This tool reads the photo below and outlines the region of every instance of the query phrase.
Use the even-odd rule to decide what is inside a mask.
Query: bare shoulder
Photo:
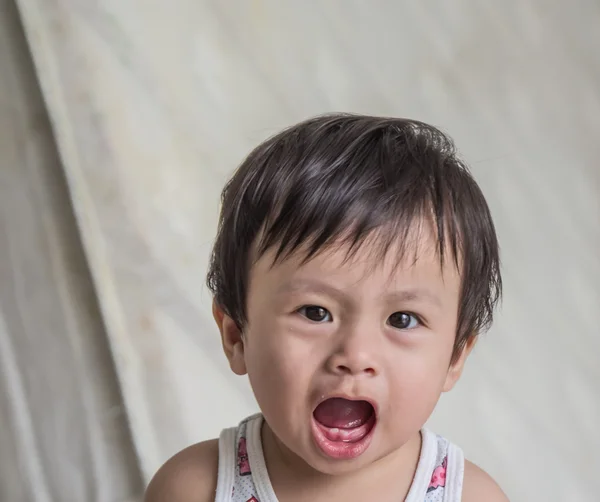
[[[154,476],[147,489],[145,495],[144,502],[208,502],[214,500],[216,491],[218,467],[218,440],[214,439],[191,446],[176,454],[163,465]]]
[[[509,500],[502,490],[492,477],[476,465],[470,462],[465,460],[465,468],[463,485],[462,502],[479,502],[483,500],[487,502],[509,502]]]

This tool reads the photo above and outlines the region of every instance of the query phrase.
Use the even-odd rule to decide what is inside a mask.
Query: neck
[[[333,475],[323,473],[314,469],[301,458],[289,450],[276,436],[265,421],[263,423],[262,438],[265,461],[273,488],[280,501],[309,500],[345,500],[371,500],[403,500],[407,495],[414,477],[420,454],[422,440],[419,432],[400,448],[362,468],[345,473]]]

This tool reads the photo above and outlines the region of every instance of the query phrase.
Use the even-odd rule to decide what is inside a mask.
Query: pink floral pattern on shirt
[[[251,474],[251,471],[248,458],[246,442],[246,437],[241,437],[239,441],[238,448],[238,464],[239,472],[240,476],[247,476]]]
[[[430,492],[440,487],[445,487],[446,481],[447,457],[445,457],[441,465],[437,467],[434,471],[427,491]]]

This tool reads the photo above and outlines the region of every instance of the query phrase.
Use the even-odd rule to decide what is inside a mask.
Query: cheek
[[[398,407],[400,413],[409,413],[414,416],[416,420],[425,420],[433,410],[442,392],[447,373],[446,369],[447,363],[444,355],[429,358],[419,358],[412,360],[406,360],[402,363],[395,364],[392,368],[392,373],[390,390],[392,407]]]
[[[245,348],[245,356],[247,371],[251,385],[261,408],[269,406],[269,402],[276,402],[280,404],[302,397],[309,389],[314,369],[311,365],[312,360],[309,355],[310,347],[290,334],[280,330],[264,331],[253,330],[247,334],[247,340]]]
[[[292,365],[286,363],[287,357],[284,347],[273,344],[272,343],[249,343],[246,349],[246,364],[250,380],[259,384],[268,383],[273,386],[280,385],[291,378],[294,373],[294,369]]]

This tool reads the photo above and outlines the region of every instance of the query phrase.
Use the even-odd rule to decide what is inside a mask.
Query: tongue
[[[314,416],[317,421],[326,427],[333,428],[347,429],[359,427],[365,423],[371,416],[373,412],[372,406],[368,403],[364,401],[353,401],[340,398],[333,398],[327,400],[322,403],[315,409]]]

